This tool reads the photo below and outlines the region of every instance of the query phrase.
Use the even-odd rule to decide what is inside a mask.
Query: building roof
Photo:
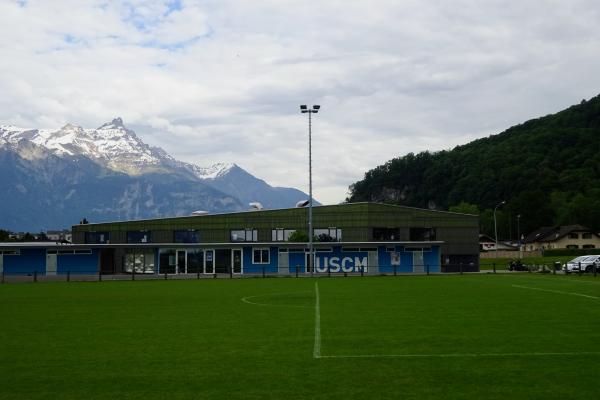
[[[134,226],[155,227],[170,225],[183,225],[191,223],[209,224],[218,221],[248,220],[255,217],[278,218],[304,218],[307,212],[307,207],[298,208],[294,207],[282,209],[268,209],[222,213],[211,213],[199,215],[193,215],[148,219],[80,224],[73,226],[73,231],[90,231],[98,228],[105,229],[125,225]],[[404,214],[411,214],[417,216],[426,216],[440,218],[455,218],[460,217],[471,220],[478,221],[479,215],[465,214],[446,211],[433,210],[404,206],[381,203],[364,202],[313,206],[313,214],[315,218],[333,214],[359,217],[372,213],[392,211],[397,211]]]
[[[543,242],[552,242],[560,239],[569,234],[573,232],[583,232],[597,234],[588,228],[578,224],[574,224],[576,225],[572,225],[553,227],[543,227],[536,230],[532,232],[525,238],[524,243]]]

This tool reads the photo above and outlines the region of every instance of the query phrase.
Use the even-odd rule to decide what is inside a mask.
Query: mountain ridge
[[[121,118],[116,118],[94,129],[87,129],[69,122],[59,129],[32,129],[0,124],[0,188],[3,192],[0,214],[1,228],[24,230],[67,227],[85,217],[91,221],[116,220],[188,215],[199,209],[215,212],[228,212],[246,210],[249,202],[259,201],[267,208],[293,207],[297,201],[307,198],[306,194],[296,189],[272,187],[263,180],[253,176],[234,163],[218,163],[208,166],[202,166],[177,160],[161,148],[147,145],[134,131],[127,128]],[[29,199],[33,193],[40,199]],[[39,219],[41,214],[48,217]]]
[[[520,232],[531,231],[541,226],[579,223],[600,231],[600,95],[554,114],[532,119],[509,128],[501,133],[478,139],[452,149],[435,152],[410,153],[393,159],[365,173],[364,178],[350,186],[348,201],[381,201],[414,206],[447,209],[463,204],[475,206],[480,212],[483,233],[493,233],[493,209],[504,199],[507,203],[497,209],[499,236],[514,239],[518,223]]]

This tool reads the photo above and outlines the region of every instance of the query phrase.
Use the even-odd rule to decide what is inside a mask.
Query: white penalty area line
[[[314,339],[313,358],[317,359],[322,358],[321,353],[321,343],[320,320],[320,302],[319,293],[318,282],[315,282],[315,326]]]
[[[527,286],[519,285],[511,285],[512,287],[531,290],[560,294],[575,296],[581,297],[598,300],[600,299],[600,297],[593,296],[574,292],[569,292],[557,290],[545,289]]]
[[[600,352],[532,352],[528,353],[463,353],[419,354],[384,354],[362,355],[320,355],[314,358],[324,359],[377,358],[482,358],[486,357],[490,358],[499,357],[540,357],[563,356],[575,356],[600,355]]]

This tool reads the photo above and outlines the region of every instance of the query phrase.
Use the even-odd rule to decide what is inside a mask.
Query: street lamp
[[[496,255],[496,260],[498,257],[498,242],[497,225],[496,214],[497,208],[501,206],[502,205],[506,204],[506,201],[503,201],[501,202],[495,206],[493,214],[494,218],[495,239]]]
[[[309,119],[309,218],[308,225],[309,247],[309,266],[311,275],[313,275],[314,265],[313,233],[312,208],[313,204],[312,187],[312,113],[318,113],[321,105],[313,105],[312,109],[308,109],[307,105],[300,105],[301,113],[308,113]]]

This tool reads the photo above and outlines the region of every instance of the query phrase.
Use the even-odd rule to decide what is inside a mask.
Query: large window
[[[324,242],[337,241],[342,241],[342,230],[334,227],[329,228],[322,228],[314,229],[314,235],[318,241]]]
[[[272,230],[272,241],[275,242],[288,241],[290,236],[294,233],[296,232],[296,230],[280,228],[277,228]]]
[[[198,231],[196,230],[175,230],[174,233],[174,243],[199,243],[200,241],[200,236]]]
[[[88,244],[105,244],[109,243],[109,240],[110,236],[108,232],[85,232],[85,243]]]
[[[150,243],[151,241],[151,232],[149,231],[128,231],[127,234],[127,243]]]
[[[410,241],[436,241],[436,232],[435,228],[410,228],[409,231]]]
[[[257,233],[256,229],[245,228],[247,229],[233,230],[230,233],[230,238],[232,242],[255,242],[258,240]]]
[[[399,228],[379,228],[375,227],[377,228],[373,228],[373,240],[388,241],[395,241],[399,240]]]
[[[128,273],[132,273],[134,269],[136,273],[147,273],[151,274],[155,272],[155,257],[153,251],[149,250],[137,250],[135,251],[131,250],[127,250],[125,255],[124,266],[124,272]]]
[[[583,233],[582,235],[582,239],[591,239],[592,237],[592,233],[588,233],[590,232],[587,233]]]
[[[270,262],[270,254],[269,249],[253,249],[253,263],[256,264],[269,264]]]

